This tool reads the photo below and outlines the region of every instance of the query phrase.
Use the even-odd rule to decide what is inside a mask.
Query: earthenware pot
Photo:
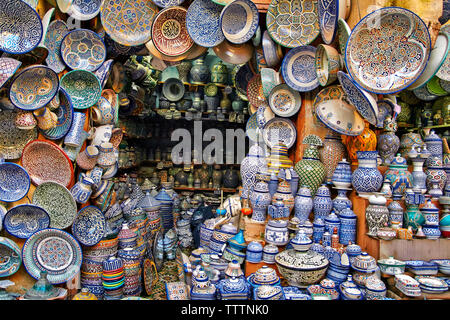
[[[319,150],[321,162],[324,164],[326,175],[326,183],[331,184],[332,177],[335,170],[338,164],[342,159],[346,157],[346,151],[345,147],[342,143],[341,136],[333,131],[329,130],[323,142],[323,147]]]
[[[408,170],[408,166],[406,160],[398,154],[392,161],[389,166],[389,169],[385,173],[384,178],[389,180],[392,187],[392,194],[398,194],[403,195],[407,188],[412,188],[412,174]]]

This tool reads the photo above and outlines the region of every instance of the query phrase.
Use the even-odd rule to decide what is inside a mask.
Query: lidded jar
[[[389,212],[389,225],[390,227],[395,229],[402,228],[403,222],[403,218],[404,210],[400,203],[398,202],[402,199],[400,195],[395,195],[390,203],[387,208],[388,208]]]
[[[348,207],[339,213],[340,224],[339,235],[339,243],[344,245],[348,245],[356,241],[356,228],[357,218],[356,214],[352,211],[350,207],[346,206]]]
[[[286,220],[269,220],[266,226],[265,231],[265,235],[264,237],[266,242],[274,245],[281,246],[285,245],[289,242],[288,221]]]
[[[302,186],[302,187],[298,189],[297,193],[294,199],[295,216],[299,219],[301,225],[307,218],[308,218],[314,206],[313,201],[311,194],[310,188],[306,186]]]
[[[384,130],[382,134],[378,136],[377,143],[377,150],[382,160],[383,164],[390,164],[393,160],[395,155],[399,148],[400,144],[400,140],[395,133],[397,130],[397,124],[395,120],[389,114],[384,121]]]
[[[425,173],[427,177],[426,179],[427,189],[430,190],[432,189],[432,184],[436,182],[439,186],[439,188],[442,192],[444,188],[447,180],[447,175],[443,167],[442,160],[441,158],[437,157],[430,157],[428,158],[427,167]]]
[[[433,131],[435,130],[431,130],[429,134],[426,136],[424,140],[428,150],[430,151],[431,155],[431,157],[437,157],[442,159],[443,153],[443,142],[441,138]]]
[[[328,187],[324,184],[317,189],[317,192],[313,200],[313,204],[314,214],[315,217],[324,218],[329,215],[332,209],[333,205],[330,194],[330,191]]]
[[[397,194],[402,195],[406,192],[406,188],[412,188],[412,174],[408,170],[408,166],[405,158],[401,157],[398,153],[395,158],[393,158],[386,173],[384,178],[389,180],[392,187],[392,193],[393,195]]]
[[[245,157],[241,163],[240,171],[242,180],[243,187],[242,198],[247,199],[251,193],[256,182],[256,174],[260,171],[262,172],[267,171],[267,166],[266,161],[264,157],[265,153],[263,148],[257,144],[255,144],[250,147],[248,155]]]
[[[190,74],[191,78],[193,84],[203,84],[208,82],[210,77],[210,72],[208,67],[204,62],[204,60],[202,56],[194,61],[192,66],[190,70]]]
[[[261,243],[256,241],[252,241],[247,245],[246,256],[246,260],[249,262],[255,263],[259,263],[261,261],[263,252],[263,247]]]
[[[265,222],[266,218],[267,209],[271,202],[271,198],[269,192],[267,180],[268,180],[268,176],[262,173],[259,173],[255,175],[256,182],[253,188],[253,191],[250,192],[250,201],[252,205],[253,210],[252,219],[254,221]]]
[[[350,164],[345,158],[340,161],[339,162],[336,167],[332,176],[331,181],[333,183],[336,188],[349,188],[351,187],[352,177],[352,173]]]

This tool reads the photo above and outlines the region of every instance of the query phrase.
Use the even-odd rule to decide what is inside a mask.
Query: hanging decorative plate
[[[253,113],[249,118],[247,121],[246,126],[246,134],[249,139],[255,142],[259,141],[259,132],[260,132],[257,119],[257,113]]]
[[[34,205],[26,204],[22,204],[24,205],[19,205],[12,208],[7,212],[4,218],[4,226],[8,233],[14,236],[22,239],[26,239],[36,232],[45,229],[49,227],[50,223],[50,218],[47,212],[42,208],[38,206]]]
[[[385,118],[389,115],[392,116],[395,108],[394,104],[391,100],[383,99],[385,100],[381,100],[377,101],[378,113],[378,118],[377,125],[375,125],[379,128],[383,128],[384,126],[384,122]]]
[[[60,51],[61,57],[66,65],[73,70],[80,70],[95,71],[102,65],[106,57],[106,50],[105,45],[100,37],[93,31],[86,29],[76,29],[66,34],[61,43]]]
[[[51,22],[46,33],[44,41],[44,46],[48,49],[49,53],[46,59],[47,66],[53,70],[57,73],[63,72],[66,67],[64,63],[61,58],[60,51],[61,43],[63,39],[69,31],[67,26],[64,21],[56,20]]]
[[[60,80],[61,86],[66,92],[69,96],[71,100],[74,109],[84,109],[88,108],[92,106],[100,99],[101,93],[101,85],[99,79],[91,72],[84,70],[72,70],[64,75]]]
[[[22,249],[23,262],[27,272],[35,279],[39,279],[41,271],[46,271],[48,281],[52,284],[57,284],[64,283],[72,279],[80,270],[82,259],[82,252],[80,246],[73,236],[66,232],[61,230],[48,228],[34,233],[25,243]]]
[[[152,293],[153,286],[155,285],[158,280],[158,273],[156,269],[155,263],[150,259],[148,259],[148,258],[144,260],[143,265],[143,274],[145,290],[148,295]]]
[[[349,75],[339,70],[338,75],[338,79],[347,96],[349,101],[356,107],[356,109],[361,115],[364,118],[371,124],[376,126],[378,121],[378,111],[377,104],[375,100],[370,93],[366,92],[358,87],[352,80]]]
[[[32,198],[32,203],[46,210],[50,217],[50,228],[64,229],[70,226],[76,218],[77,212],[77,205],[69,190],[64,186],[54,182],[45,182],[38,186],[34,192]]]
[[[445,96],[449,93],[441,86],[442,80],[440,79],[436,76],[433,77],[433,78],[429,80],[426,84],[427,89],[429,92],[438,96]]]
[[[253,45],[249,42],[241,44],[234,44],[226,40],[223,41],[223,42],[213,48],[213,50],[217,57],[223,61],[229,64],[242,64],[246,63],[252,59],[255,49]]]
[[[249,0],[235,0],[225,6],[221,12],[220,17],[220,23],[222,31],[226,39],[232,43],[239,44],[249,41],[255,34],[259,24],[259,13],[255,4]]]
[[[337,21],[339,17],[339,0],[318,0],[318,15],[320,31],[322,39],[325,44],[331,44],[335,37],[337,29]]]
[[[256,111],[258,126],[260,129],[262,131],[266,123],[276,116],[275,115],[266,101],[260,105],[258,107]]]
[[[9,93],[10,100],[17,108],[28,111],[32,111],[41,108],[50,102],[54,97],[58,91],[59,87],[59,78],[55,71],[46,66],[40,65],[36,66],[32,66],[27,68],[18,74],[12,81]]]
[[[220,25],[220,14],[223,8],[223,7],[209,0],[196,0],[192,2],[187,11],[186,18],[186,27],[189,34],[193,41],[197,44],[204,47],[213,47],[223,42],[225,38]]]
[[[341,85],[332,85],[326,87],[319,92],[316,96],[313,102],[313,110],[315,110],[318,104],[324,101],[331,100],[341,100],[345,98],[346,96],[345,92],[342,87]]]
[[[90,20],[96,17],[100,11],[100,7],[103,0],[73,0],[72,4],[68,10],[68,14],[73,18],[78,20],[85,21]]]
[[[228,4],[233,2],[235,0],[210,0],[213,2],[222,6],[224,6],[228,5]]]
[[[9,202],[14,202],[19,200],[26,196],[29,190],[30,186],[30,179],[29,175],[25,169],[21,166],[15,163],[6,162],[0,157],[0,201]]]
[[[102,90],[105,86],[110,74],[114,60],[113,59],[109,59],[102,64],[99,69],[96,70],[94,74],[96,75],[99,80],[101,84],[101,86]]]
[[[264,58],[266,62],[268,67],[273,67],[278,65],[278,64],[281,60],[283,56],[283,54],[281,46],[273,41],[270,36],[266,29],[263,34],[262,41],[262,46]]]
[[[315,112],[318,119],[328,128],[340,134],[351,136],[357,136],[361,134],[365,127],[363,118],[359,115],[354,106],[349,104],[344,100],[327,99],[322,101],[316,105]]]
[[[15,242],[9,239],[4,237],[0,237],[0,262],[1,260],[0,269],[0,277],[7,277],[12,275],[18,271],[22,263],[22,257],[20,249]]]
[[[282,83],[280,76],[280,73],[270,68],[262,68],[260,71],[261,78],[263,90],[263,93],[266,98],[268,97],[272,89]]]
[[[36,186],[49,181],[56,182],[68,187],[74,176],[73,166],[71,161],[63,150],[59,146],[52,142],[44,140],[33,140],[27,144],[23,150],[21,161],[23,166],[27,171],[30,176],[32,181]]]
[[[350,27],[349,26],[345,20],[339,17],[338,22],[338,39],[340,51],[341,55],[345,55],[345,51],[348,38],[350,37],[351,31]]]
[[[317,13],[318,0],[272,0],[267,10],[266,23],[267,29],[272,39],[281,45],[289,48],[293,48],[309,44],[316,39],[320,32],[319,23]]]
[[[153,2],[146,0],[137,0],[133,1],[125,0],[106,0],[102,2],[100,11],[101,23],[106,33],[115,41],[123,45],[130,46],[135,46],[144,44],[151,39],[151,28],[153,20],[158,12],[158,8]]]
[[[9,160],[13,159],[17,159],[21,157],[22,151],[26,144],[31,141],[37,138],[37,129],[36,127],[30,130],[22,130],[16,127],[15,122],[16,117],[17,113],[15,110],[3,110],[0,114],[0,135],[3,139],[0,139],[0,152],[5,160]]]
[[[43,36],[43,28],[41,20],[38,14],[31,6],[20,0],[9,0],[7,1],[0,1],[0,50],[12,54],[23,54],[29,52],[38,46]]]
[[[44,137],[51,140],[57,140],[64,137],[70,130],[73,118],[73,109],[72,104],[68,95],[63,88],[60,88],[58,95],[59,95],[59,105],[57,109],[52,111],[57,115],[57,120],[56,127],[48,130],[40,130]]]
[[[30,5],[35,11],[38,4],[39,0],[22,0],[29,5]]]
[[[450,93],[450,81],[445,80],[443,79],[439,79],[439,84],[443,90],[444,89],[447,93]]]
[[[319,84],[315,69],[315,60],[316,48],[308,45],[309,46],[303,46],[297,47],[288,51],[283,60],[281,68],[281,72],[284,80],[292,89],[302,92],[310,91],[318,87]]]
[[[429,91],[426,85],[421,87],[413,90],[414,95],[421,100],[426,101],[432,101],[438,98],[438,96],[431,93]]]
[[[165,8],[169,7],[178,6],[184,2],[186,0],[152,0],[158,7]]]
[[[72,233],[75,238],[83,245],[88,246],[92,246],[98,243],[104,237],[106,230],[106,221],[104,215],[97,207],[90,205],[80,210],[72,225]]]
[[[450,56],[448,53],[447,56],[440,68],[438,70],[436,74],[439,78],[446,81],[450,81]],[[446,25],[448,26],[443,26],[440,31],[442,32],[443,31],[447,33],[448,35],[450,32],[450,25]],[[449,31],[444,31],[447,30]]]
[[[255,76],[255,74],[252,70],[249,63],[248,63],[241,65],[237,65],[233,68],[232,75],[233,84],[239,97],[244,101],[248,101],[247,94],[247,89],[249,81]]]
[[[21,66],[22,62],[11,58],[6,57],[4,58],[0,58],[0,88],[10,79],[19,68]]]
[[[430,36],[426,25],[417,15],[407,9],[396,7],[388,7],[379,9],[365,16],[354,28],[348,40],[346,48],[345,61],[349,74],[360,87],[370,92],[382,94],[394,93],[410,86],[417,80],[424,70],[427,63],[431,48]]]
[[[153,43],[157,49],[159,51],[163,54],[170,56],[178,56],[187,52],[192,47],[194,43],[186,29],[186,16],[187,10],[182,7],[169,7],[159,12],[154,19],[152,26],[152,39]]]
[[[270,107],[275,114],[281,117],[290,117],[296,114],[300,109],[302,100],[300,94],[296,91],[292,90],[288,85],[284,84],[280,84],[272,89],[268,98],[269,103]]]
[[[290,120],[286,118],[281,118],[275,117],[266,123],[263,130],[263,139],[267,146],[271,148],[276,145],[280,143],[285,144],[287,148],[292,147],[296,139],[296,129],[294,123]]]
[[[263,88],[260,74],[257,74],[253,76],[253,78],[248,82],[247,91],[247,96],[248,100],[251,105],[258,106],[263,102],[265,101],[265,97],[263,92]]]

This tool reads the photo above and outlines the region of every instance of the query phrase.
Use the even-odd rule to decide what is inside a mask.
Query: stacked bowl
[[[116,258],[112,256],[107,260],[103,261],[102,282],[104,289],[104,300],[119,300],[123,298],[124,288],[124,269],[123,262],[120,258]]]
[[[118,252],[118,256],[123,262],[124,279],[124,283],[123,294],[126,296],[139,296],[142,290],[141,281],[140,252],[134,249],[130,248],[120,249]]]

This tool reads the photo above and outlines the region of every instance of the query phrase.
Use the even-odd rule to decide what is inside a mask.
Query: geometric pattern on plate
[[[84,21],[92,19],[100,12],[100,6],[103,0],[73,0],[72,4],[69,10],[68,14],[75,19]]]
[[[82,244],[88,246],[92,246],[98,243],[103,237],[105,233],[106,229],[106,221],[104,216],[102,212],[96,207],[91,205],[83,208],[78,214],[72,225],[72,233],[77,240]]]
[[[283,143],[288,148],[292,147],[296,139],[296,130],[295,126],[292,121],[286,118],[281,118],[275,117],[266,123],[264,127],[263,133],[264,143],[271,148],[279,143]]]
[[[7,232],[14,236],[19,238],[26,239],[36,232],[45,229],[49,227],[50,223],[50,218],[47,212],[43,208],[33,205],[26,204],[22,205],[19,205],[12,208],[7,212],[4,218],[4,225]]]
[[[53,70],[58,73],[62,72],[66,67],[64,63],[61,58],[60,51],[61,43],[63,39],[69,31],[68,27],[62,20],[56,20],[52,21],[48,27],[47,32],[44,39],[44,44],[49,52],[46,61],[47,66]]]
[[[259,14],[256,6],[251,0],[236,0],[226,6],[222,11],[220,17],[220,22],[222,31],[227,40],[233,43],[238,44],[244,43],[251,39],[257,30],[259,23]]]
[[[6,58],[0,58],[0,88],[6,83],[22,64],[22,62],[14,59],[5,57]]]
[[[60,88],[59,92],[60,96],[59,95],[60,102],[59,107],[53,111],[57,116],[57,122],[55,127],[51,129],[45,130],[40,130],[43,135],[48,139],[52,140],[56,140],[61,138],[65,136],[69,131],[71,127],[73,116],[73,108],[69,97],[63,88]]]
[[[91,72],[84,70],[74,70],[65,74],[61,79],[61,87],[64,88],[70,97],[73,105],[73,108],[78,109],[85,109],[90,107],[94,105],[99,99],[101,95],[101,85],[99,79]]]
[[[282,61],[281,72],[284,80],[292,89],[303,92],[312,90],[319,86],[319,83],[315,69],[315,60],[316,48],[312,46],[306,45],[289,50]]]
[[[280,84],[272,89],[268,98],[270,107],[275,114],[282,117],[289,117],[294,115],[300,110],[301,104],[301,97],[298,92],[293,90],[285,84]]]
[[[327,100],[320,103],[316,106],[315,112],[319,120],[329,128],[339,133],[344,135],[357,136],[361,134],[364,129],[364,121],[360,115],[356,111],[355,107],[342,100]]]
[[[17,164],[8,162],[3,162],[3,159],[0,158],[0,201],[9,202],[14,202],[19,200],[26,196],[29,190],[30,186],[30,179],[29,175],[25,169],[21,166]]]

